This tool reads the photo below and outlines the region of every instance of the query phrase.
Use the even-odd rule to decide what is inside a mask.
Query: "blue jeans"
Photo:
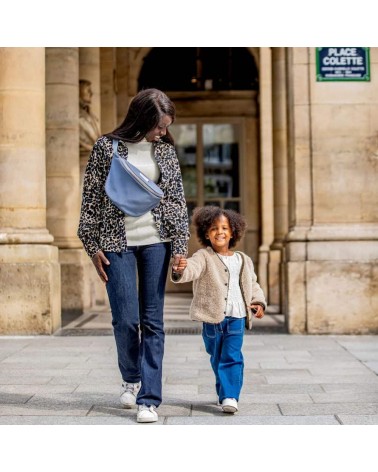
[[[224,398],[234,398],[238,401],[243,382],[243,376],[244,362],[241,350],[242,346],[245,326],[245,318],[240,318],[226,317],[222,322],[217,324],[203,323],[203,327],[202,334],[207,353],[210,354],[210,362],[215,375],[216,383],[216,392],[221,403]]]
[[[163,320],[164,297],[167,274],[171,252],[169,243],[159,243],[149,245],[128,247],[128,251],[120,253],[104,252],[110,263],[106,268],[108,279],[106,286],[112,313],[112,322],[118,356],[118,364],[123,380],[129,383],[136,383],[141,381],[141,388],[138,394],[136,404],[141,404],[159,406],[162,400],[162,367],[165,338]]]

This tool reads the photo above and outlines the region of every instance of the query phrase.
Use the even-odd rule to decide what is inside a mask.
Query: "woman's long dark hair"
[[[130,104],[127,114],[123,122],[117,128],[107,135],[109,138],[121,139],[127,142],[134,143],[141,142],[148,132],[157,127],[161,118],[167,114],[174,122],[175,116],[175,106],[167,96],[162,91],[153,88],[140,91],[133,99]],[[174,145],[174,140],[167,128],[166,135],[160,139]]]

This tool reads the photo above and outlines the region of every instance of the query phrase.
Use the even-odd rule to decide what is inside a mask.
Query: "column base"
[[[61,264],[62,296],[62,315],[78,316],[87,311],[110,309],[105,284],[100,280],[92,263],[83,249],[59,249],[59,260]]]
[[[58,257],[58,249],[52,245],[32,244],[23,244],[9,245],[5,244],[0,246],[0,335],[41,335],[54,333],[61,325],[61,301],[60,268]]]
[[[288,332],[293,333],[326,334],[378,334],[378,269],[376,261],[378,260],[378,246],[377,242],[378,230],[377,225],[351,225],[335,226],[326,228],[313,227],[305,234],[301,235],[298,230],[290,235],[285,250],[287,261],[284,265],[286,278],[287,312]]]

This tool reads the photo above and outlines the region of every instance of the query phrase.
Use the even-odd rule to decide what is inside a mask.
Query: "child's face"
[[[228,218],[222,215],[219,219],[215,220],[207,231],[206,236],[210,241],[212,248],[217,252],[224,252],[228,250],[229,246],[230,239],[233,237],[232,233]]]

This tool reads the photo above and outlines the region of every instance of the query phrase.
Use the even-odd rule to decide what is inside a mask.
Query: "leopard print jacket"
[[[120,210],[110,201],[105,192],[105,182],[109,172],[113,153],[112,146],[112,139],[102,135],[95,143],[88,161],[84,177],[83,192],[78,235],[88,255],[92,258],[98,251],[123,252],[127,250],[127,241],[124,220],[124,213]],[[152,211],[158,231],[162,240],[170,238],[172,254],[187,254],[188,240],[190,235],[187,209],[184,194],[181,172],[175,149],[171,144],[160,142],[154,143],[154,155],[160,171],[159,187],[163,190],[164,194],[159,204]],[[126,143],[120,140],[118,150],[120,157],[127,159],[128,151]]]

